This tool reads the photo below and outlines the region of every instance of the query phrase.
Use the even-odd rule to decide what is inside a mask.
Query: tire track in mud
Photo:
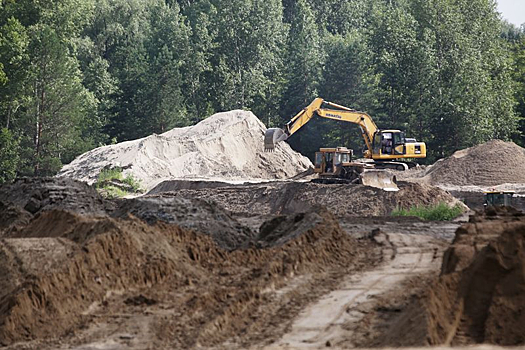
[[[434,269],[439,269],[442,251],[439,244],[433,243],[431,237],[418,235],[388,234],[380,233],[376,239],[384,244],[383,253],[385,262],[376,269],[355,275],[347,276],[338,289],[333,291],[302,311],[292,324],[291,329],[278,341],[266,348],[268,349],[307,348],[324,348],[328,346],[337,346],[344,338],[346,347],[347,341],[352,338],[352,331],[344,325],[353,324],[358,327],[361,320],[367,312],[377,306],[373,299],[397,286],[407,278],[426,273]]]

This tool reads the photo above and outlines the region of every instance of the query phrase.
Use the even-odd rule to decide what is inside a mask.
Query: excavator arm
[[[312,119],[316,115],[324,118],[343,121],[357,124],[360,128],[364,141],[371,157],[372,151],[372,142],[374,134],[378,128],[372,119],[367,113],[354,110],[331,102],[325,101],[321,98],[316,98],[313,102],[297,114],[287,123],[283,129],[275,128],[268,129],[265,135],[265,150],[273,150],[276,144],[287,139]],[[332,108],[323,108],[325,105]]]

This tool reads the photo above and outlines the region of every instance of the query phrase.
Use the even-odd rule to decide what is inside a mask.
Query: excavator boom
[[[358,111],[350,108],[326,101],[321,98],[316,98],[306,107],[298,113],[287,123],[283,129],[275,128],[268,129],[265,135],[265,150],[273,150],[277,143],[285,140],[296,132],[311,120],[316,115],[324,118],[349,122],[357,124],[360,128],[367,147],[371,153],[372,147],[372,138],[377,129],[376,125],[372,119],[367,113]],[[324,106],[328,106],[333,108],[321,108]]]
[[[294,116],[282,129],[274,128],[268,129],[265,135],[265,150],[273,150],[276,144],[287,139],[295,133],[311,120],[315,115],[323,118],[352,123],[359,126],[366,148],[363,157],[375,160],[377,162],[382,162],[381,166],[388,168],[405,168],[408,166],[403,163],[395,163],[394,160],[405,158],[426,158],[426,145],[422,142],[416,142],[415,139],[405,139],[404,134],[398,130],[379,130],[371,116],[364,112],[356,110],[334,103],[326,101],[321,98],[316,98],[306,107]]]

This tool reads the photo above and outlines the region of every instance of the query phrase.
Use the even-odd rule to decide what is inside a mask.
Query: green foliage
[[[129,195],[129,193],[118,187],[110,185],[106,185],[102,187],[102,192],[106,198],[107,198],[111,199],[125,197],[123,196]]]
[[[144,191],[142,189],[140,180],[136,179],[131,175],[127,175],[122,181],[127,184],[130,185],[134,193],[135,192],[140,192]]]
[[[215,112],[239,108],[252,110],[269,126],[281,126],[317,96],[367,112],[372,115],[380,128],[398,128],[428,144],[429,162],[462,148],[494,138],[513,139],[523,145],[525,126],[525,47],[523,31],[500,19],[493,0],[207,0],[19,0],[0,2],[0,127],[6,127],[17,135],[19,160],[16,172],[25,175],[52,175],[79,154],[97,146],[141,137],[196,123]],[[315,120],[289,140],[293,147],[310,157],[319,146],[348,146],[359,152],[363,145],[358,127],[351,125]]]
[[[13,180],[16,176],[16,172],[18,167],[19,159],[19,140],[14,137],[10,131],[6,128],[1,128],[0,131],[0,184],[2,184]]]
[[[108,169],[103,169],[99,174],[97,180],[97,185],[103,184],[105,182],[112,180],[122,180],[123,178],[122,169],[118,167],[114,168]]]
[[[95,188],[102,190],[102,194],[103,193],[109,197],[113,198],[120,197],[127,195],[131,193],[139,193],[143,191],[140,180],[136,179],[130,174],[125,177],[123,176],[122,169],[118,167],[115,168],[104,169],[100,172],[97,178],[97,182],[95,184]],[[129,186],[130,191],[126,189],[126,186],[118,186],[119,182]]]
[[[394,210],[391,214],[393,216],[413,216],[418,217],[424,220],[437,221],[448,221],[453,219],[457,217],[463,213],[463,208],[459,205],[455,205],[454,207],[450,207],[447,203],[441,202],[437,205],[425,206],[416,206],[412,207],[408,210],[399,208]]]

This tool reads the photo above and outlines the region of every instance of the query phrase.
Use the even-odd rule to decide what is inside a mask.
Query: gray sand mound
[[[141,181],[145,189],[150,189],[163,180],[178,178],[218,179],[235,181],[240,180],[282,179],[292,177],[308,169],[312,164],[307,158],[292,150],[285,141],[276,146],[275,152],[264,152],[263,140],[266,127],[252,112],[239,110],[215,114],[193,126],[173,129],[160,135],[153,135],[140,139],[97,148],[81,155],[62,169],[58,176],[71,178],[90,183],[94,182],[101,170],[105,168],[120,167],[124,169],[124,175],[130,174]]]
[[[437,162],[425,172],[424,177],[428,179],[430,183],[437,185],[442,184],[457,185],[494,186],[507,183],[525,183],[525,149],[512,142],[506,142],[499,140],[493,140],[483,144],[456,152],[451,156]]]

